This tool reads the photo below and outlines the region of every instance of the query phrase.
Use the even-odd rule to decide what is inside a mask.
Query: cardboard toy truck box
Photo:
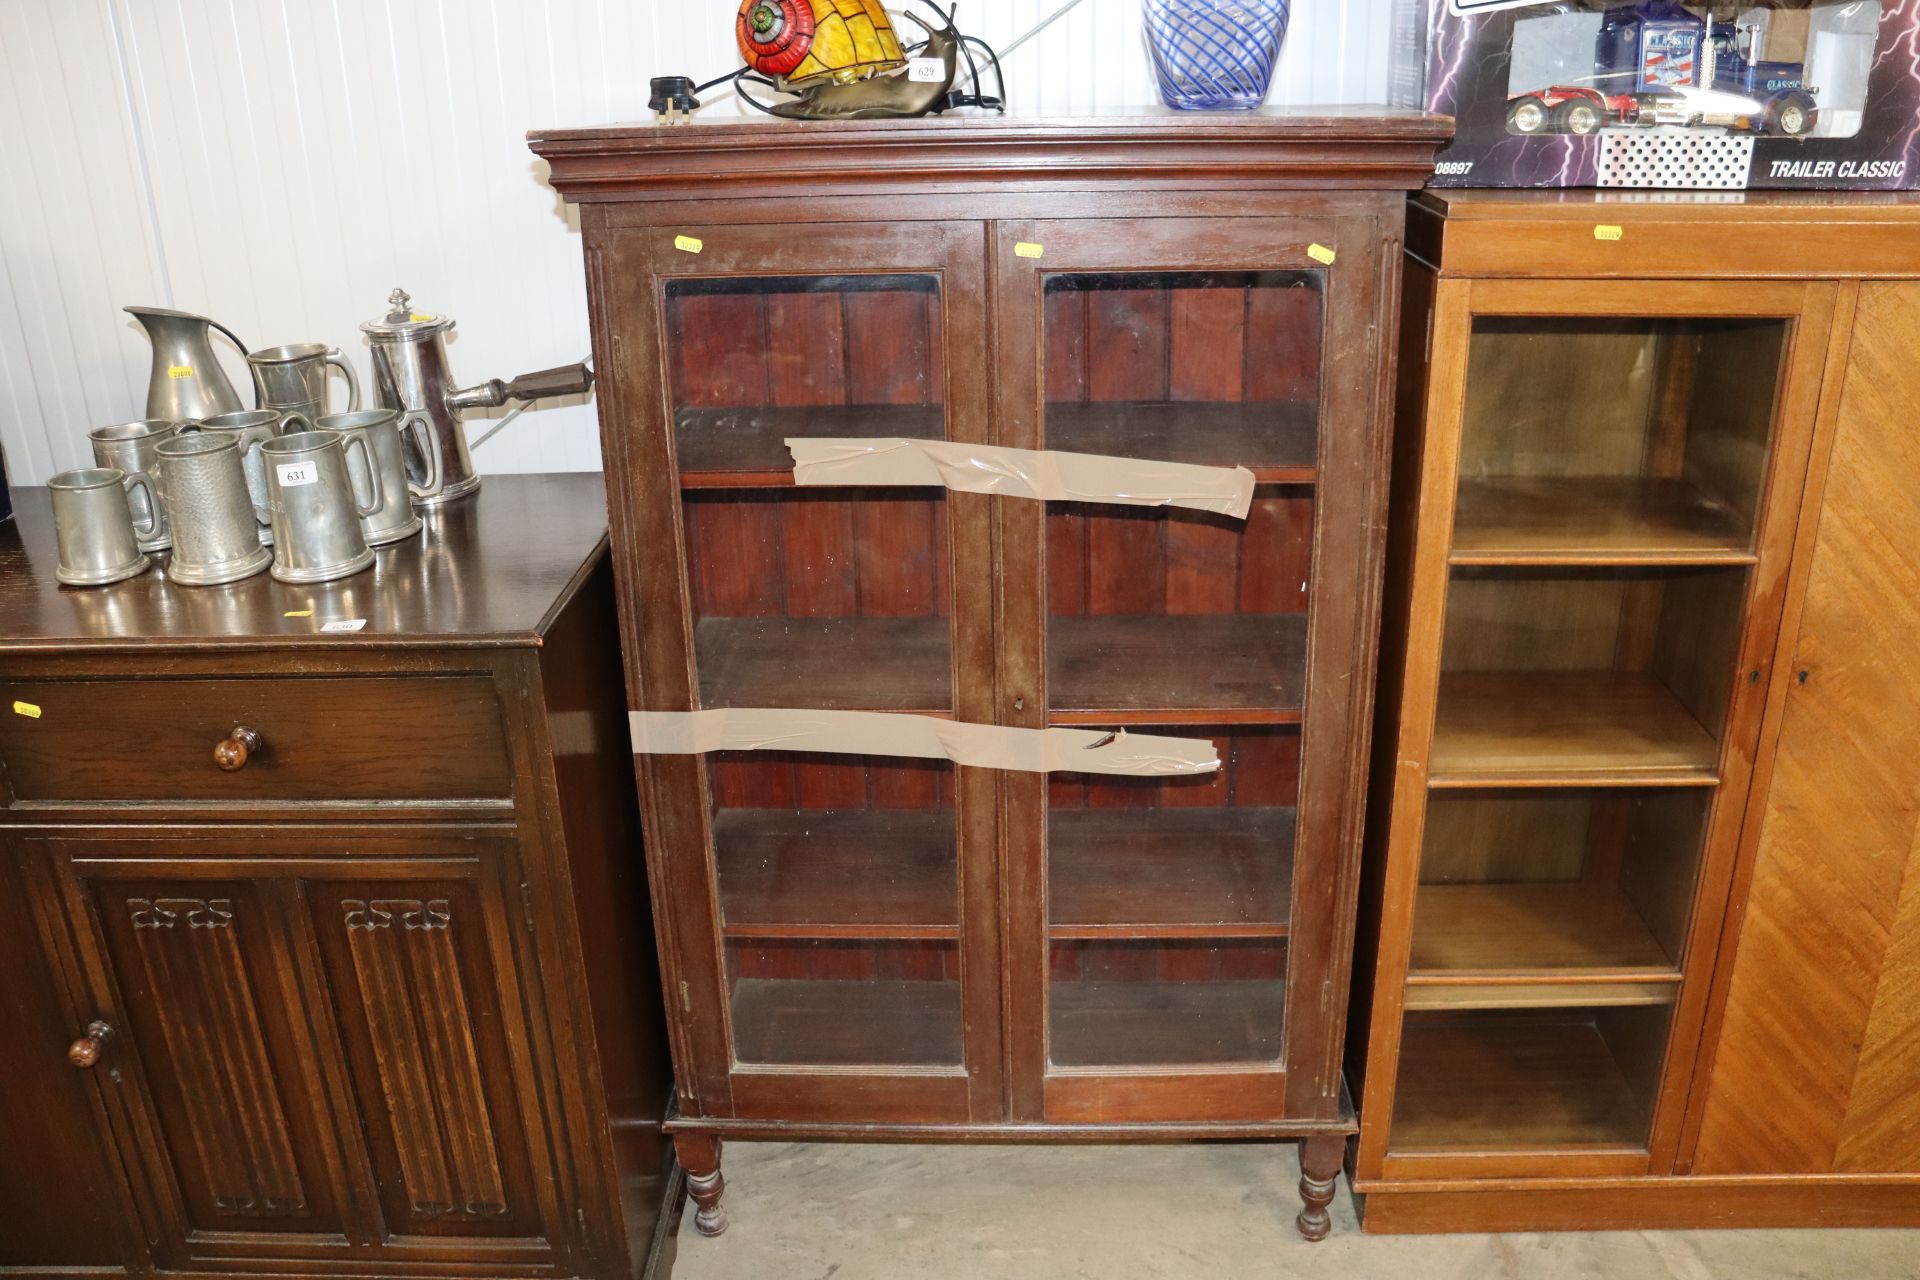
[[[1440,156],[1433,185],[1447,187],[1545,187],[1906,189],[1920,184],[1920,0],[1814,0],[1796,5],[1685,4],[1669,0],[1400,0],[1391,75],[1396,101],[1456,117],[1456,139]]]

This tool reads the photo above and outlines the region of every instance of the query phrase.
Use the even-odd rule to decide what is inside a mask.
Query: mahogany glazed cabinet
[[[305,588],[257,577],[222,587],[176,587],[156,570],[102,589],[61,588],[47,491],[19,490],[17,519],[0,527],[0,1274],[80,1275],[632,1278],[665,1273],[680,1194],[662,1121],[670,1086],[633,799],[599,477],[490,477],[475,499],[434,509],[421,536],[382,550],[368,572]]]
[[[1043,1139],[1305,1138],[1302,1231],[1318,1239],[1350,1114],[1339,1070],[1375,636],[1396,285],[1405,190],[1422,180],[1447,122],[1418,116],[1261,114],[1221,117],[1142,116],[580,129],[534,135],[556,189],[581,206],[630,705],[642,713],[780,707],[914,713],[1029,733],[1063,725],[1211,740],[1224,764],[1216,773],[1162,778],[1026,772],[893,756],[730,751],[636,756],[675,1056],[679,1112],[669,1120],[705,1232],[721,1231],[719,1144],[724,1137]],[[986,495],[949,487],[795,486],[787,437],[904,438],[1247,468],[1257,485],[1244,520],[1176,508]]]
[[[1709,197],[1458,191],[1417,196],[1409,219],[1392,528],[1356,1009],[1365,1022],[1349,1043],[1364,1119],[1351,1159],[1368,1231],[1920,1223],[1920,626],[1920,520],[1911,485],[1920,399],[1920,202],[1909,196],[1785,194]]]

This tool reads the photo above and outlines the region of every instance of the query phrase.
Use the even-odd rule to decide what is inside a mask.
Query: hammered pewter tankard
[[[349,441],[362,439],[365,451],[357,456],[351,449],[347,455],[348,468],[357,485],[377,488],[381,498],[379,509],[361,519],[363,535],[369,546],[380,546],[410,538],[423,526],[411,500],[414,495],[438,489],[438,454],[429,447],[421,451],[429,472],[422,485],[414,486],[408,471],[406,450],[400,431],[398,410],[375,409],[326,416],[317,422],[316,429],[337,431]],[[377,476],[377,486],[357,470],[370,462]]]
[[[269,409],[254,409],[216,415],[195,424],[185,424],[187,428],[232,436],[238,446],[251,502],[261,514],[259,540],[270,546],[274,535],[267,524],[268,505],[265,466],[259,451],[260,446],[276,437],[285,424],[292,423],[297,431],[311,429],[311,423],[297,414],[285,414]]]
[[[113,466],[62,471],[48,481],[54,516],[58,560],[55,575],[59,582],[73,586],[97,586],[119,581],[145,571],[150,558],[139,549],[138,537],[152,529],[150,520],[144,530],[136,525],[129,499],[126,473]],[[135,484],[146,489],[149,506],[154,501],[147,479],[140,477]]]
[[[248,358],[255,382],[259,407],[275,410],[282,415],[280,432],[309,429],[327,412],[327,366],[339,368],[348,382],[348,412],[361,409],[361,393],[355,369],[338,348],[316,342],[272,347],[253,352]],[[290,419],[297,417],[303,425],[291,427]]]
[[[249,350],[232,331],[205,316],[173,309],[131,306],[123,308],[144,326],[152,348],[152,362],[145,416],[177,422],[245,409],[245,404],[215,357],[209,329],[219,329],[245,356]]]
[[[157,446],[177,433],[177,424],[165,420],[147,419],[96,428],[88,434],[96,466],[118,468],[126,474],[126,486],[136,526],[151,527],[138,540],[140,551],[147,552],[166,550],[171,544],[171,535],[164,511],[157,501],[154,478]]]
[[[181,432],[157,447],[159,495],[173,531],[173,553],[166,572],[171,581],[186,585],[210,585],[238,580],[260,572],[270,564],[273,552],[259,540],[266,509],[255,507],[249,495],[238,437],[232,432]]]
[[[435,506],[473,493],[480,486],[460,415],[467,409],[500,406],[510,399],[526,401],[553,396],[586,393],[593,385],[593,373],[582,363],[526,374],[507,382],[496,379],[455,390],[443,337],[456,326],[452,317],[412,311],[409,294],[396,288],[389,298],[389,311],[382,319],[361,324],[370,341],[375,403],[401,411],[405,432],[419,431],[438,459],[438,483],[428,485],[425,461],[408,460],[419,506]]]
[[[315,429],[275,438],[260,448],[267,467],[270,514],[275,533],[272,575],[283,582],[312,583],[348,576],[371,566],[375,557],[362,532],[361,520],[383,507],[378,477],[365,438]],[[367,484],[358,485],[346,459],[351,451],[362,454],[360,472]]]

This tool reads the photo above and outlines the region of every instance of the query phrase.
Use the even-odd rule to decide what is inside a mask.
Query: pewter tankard
[[[416,505],[433,506],[474,493],[480,485],[460,416],[466,409],[500,406],[510,399],[523,401],[590,391],[594,376],[584,363],[525,374],[507,383],[497,379],[455,390],[443,337],[456,326],[452,317],[414,312],[407,292],[396,288],[388,299],[390,310],[382,319],[360,325],[370,340],[375,400],[381,406],[401,410],[406,432],[419,431],[438,457],[438,485],[427,485],[425,464],[409,464],[416,486]]]
[[[138,548],[137,537],[146,530],[137,528],[130,507],[125,472],[111,466],[65,471],[49,478],[57,547],[56,580],[70,586],[100,586],[134,576],[148,568],[149,558]],[[135,484],[145,489],[149,482],[142,476]]]
[[[285,414],[269,409],[253,409],[213,416],[197,424],[197,429],[211,433],[230,435],[238,444],[251,502],[262,514],[260,540],[270,546],[274,540],[272,530],[266,526],[268,504],[266,475],[259,447],[276,437],[284,424],[291,423],[296,430],[309,430],[312,424],[297,414]]]
[[[155,498],[154,477],[157,446],[177,433],[177,424],[155,418],[96,428],[88,434],[96,465],[117,468],[126,473],[129,502],[136,525],[151,529],[137,539],[142,552],[162,551],[171,545],[170,529],[163,509]]]
[[[364,442],[364,454],[347,453],[348,467],[356,482],[376,487],[364,478],[358,469],[370,463],[376,473],[381,502],[377,511],[362,518],[362,531],[369,546],[380,546],[410,538],[423,527],[410,499],[417,493],[438,489],[438,454],[429,447],[421,452],[429,471],[423,485],[415,487],[409,476],[406,450],[400,433],[398,410],[377,409],[326,416],[317,422],[317,429],[338,431],[349,441],[358,439]]]
[[[361,520],[382,508],[379,480],[364,437],[346,437],[336,431],[314,430],[277,437],[260,447],[267,469],[270,512],[275,534],[273,577],[290,583],[313,583],[348,576],[370,566],[375,558],[362,533]],[[360,453],[365,486],[357,485],[346,460],[349,451]]]
[[[144,326],[152,347],[152,360],[145,416],[177,422],[241,410],[246,406],[214,355],[209,329],[217,328],[231,340],[244,357],[249,349],[228,329],[205,316],[170,309],[132,306],[124,308]]]
[[[261,408],[274,409],[282,415],[281,432],[310,428],[327,412],[327,366],[337,367],[345,376],[348,387],[348,413],[361,408],[361,394],[356,372],[339,348],[317,343],[306,343],[265,348],[248,355]],[[298,416],[303,426],[290,426],[289,418]]]
[[[168,579],[186,585],[211,585],[246,578],[267,568],[273,552],[261,543],[260,529],[267,512],[251,503],[238,440],[233,433],[193,432],[177,435],[157,446],[159,495],[173,530],[173,554],[167,568]]]

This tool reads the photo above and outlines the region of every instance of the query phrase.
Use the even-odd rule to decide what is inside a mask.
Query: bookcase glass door
[[[1267,1071],[1275,1091],[1284,1069],[1284,1027],[1318,448],[1325,273],[1304,270],[1050,271],[1041,280],[1044,365],[1041,443],[1049,449],[1251,469],[1258,487],[1245,520],[1178,508],[1049,502],[1045,517],[1047,721],[1212,739],[1223,763],[1216,774],[1171,778],[1053,777],[1046,791],[1047,1062],[1050,1075]],[[1250,1077],[1244,1103],[1251,1115],[1275,1103]]]
[[[1793,322],[1779,317],[1480,315],[1471,328],[1437,700],[1390,1150],[1395,1154],[1609,1152],[1644,1164],[1682,983],[1702,861],[1727,755],[1725,748],[1747,615]]]
[[[811,708],[951,714],[955,711],[953,554],[945,490],[937,488],[795,488],[788,437],[948,437],[942,281],[935,272],[677,276],[663,282],[662,325],[680,489],[700,708]],[[744,1067],[960,1071],[966,1061],[960,955],[962,908],[954,769],[938,761],[743,750],[706,756],[708,806],[733,1059]]]

